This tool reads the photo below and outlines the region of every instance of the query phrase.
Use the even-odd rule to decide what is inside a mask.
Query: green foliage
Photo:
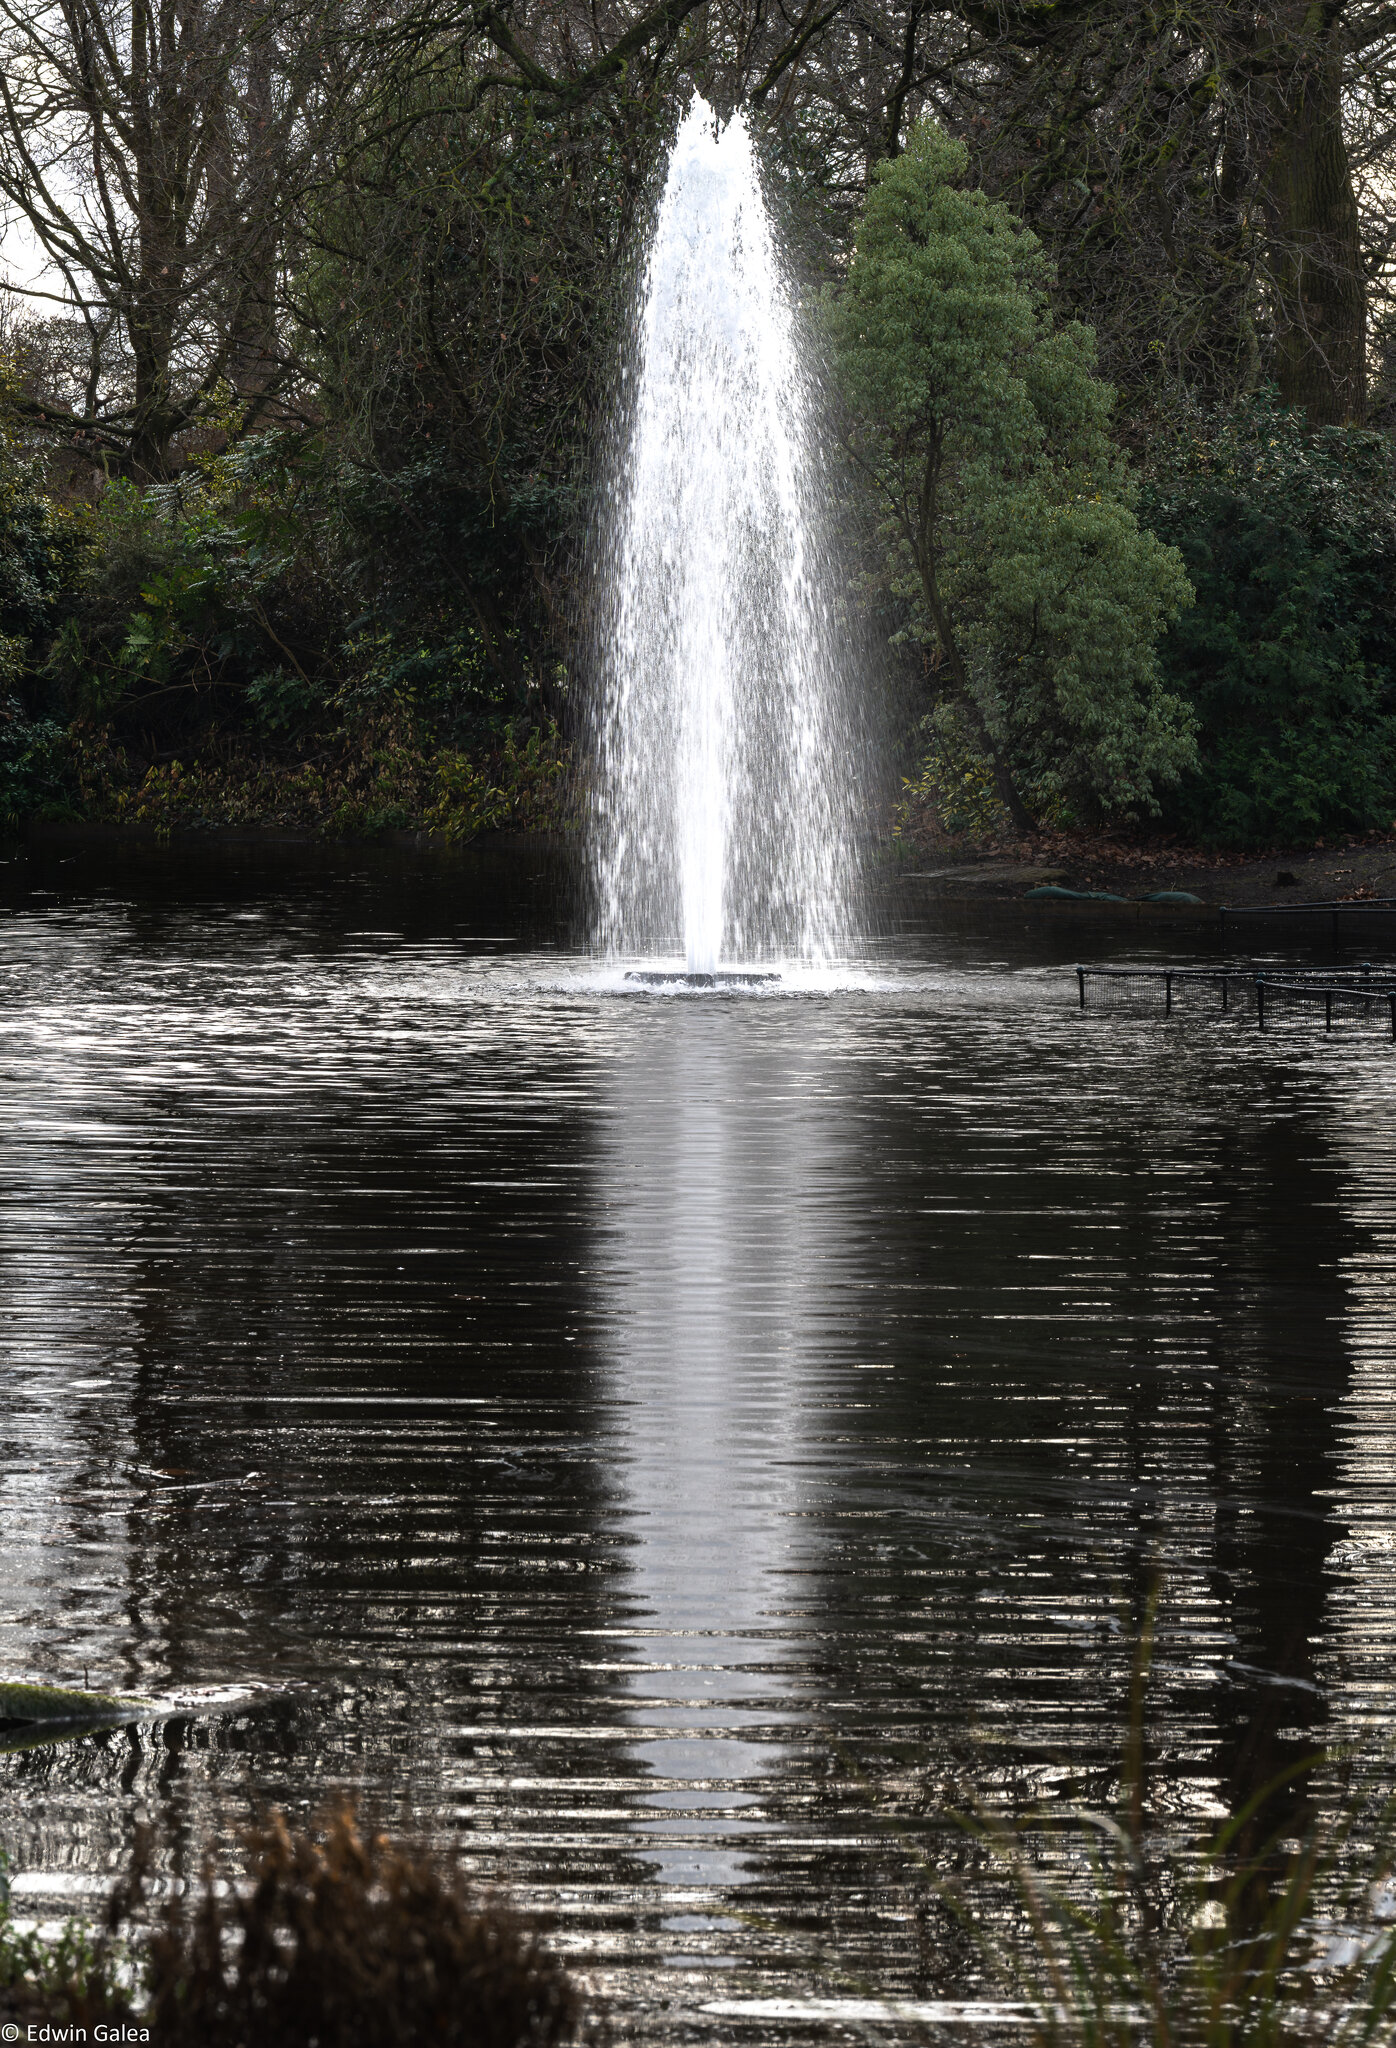
[[[325,702],[323,692],[301,672],[291,673],[277,667],[259,674],[249,683],[246,692],[249,720],[253,730],[269,738],[301,730]]]
[[[65,727],[51,717],[29,718],[19,697],[12,695],[0,702],[0,829],[15,830],[25,817],[36,814],[54,815],[70,813],[67,734]]]
[[[23,458],[16,434],[0,418],[0,634],[6,643],[0,680],[12,687],[20,678],[55,625],[77,569],[82,545],[74,521],[58,512],[42,488],[38,465]]]
[[[277,825],[328,837],[366,837],[393,831],[426,832],[441,844],[463,843],[491,829],[564,831],[571,825],[569,752],[556,726],[534,726],[522,737],[510,731],[493,751],[480,755],[437,743],[407,707],[396,705],[375,720],[343,726],[310,757],[269,758],[256,746],[225,741],[217,752],[143,765],[104,729],[78,728],[72,744],[74,771],[86,816],[151,829],[158,834],[232,826]]]
[[[921,721],[920,734],[926,749],[916,776],[905,780],[894,824],[894,839],[916,842],[938,832],[983,839],[1003,832],[1011,822],[994,785],[993,774],[966,723],[962,709],[952,701],[946,699]]]
[[[257,465],[246,450],[239,461],[206,462],[178,484],[141,489],[130,483],[112,482],[82,516],[83,566],[48,658],[47,674],[65,708],[82,716],[124,716],[126,707],[162,702],[162,718],[204,719],[212,691],[227,705],[239,701],[257,678],[286,667],[311,689],[307,668],[322,661],[322,619],[306,593],[313,528],[301,494],[288,487],[284,464]]]
[[[411,705],[434,721],[439,732],[465,744],[490,745],[525,708],[529,692],[521,685],[517,691],[507,688],[491,666],[475,627],[439,611],[355,631],[343,646],[341,680],[333,701],[345,719],[373,722],[395,704]]]
[[[0,829],[13,829],[26,814],[64,809],[67,798],[66,749],[63,724],[49,714],[39,673],[51,639],[78,578],[84,548],[76,522],[56,509],[41,487],[37,466],[22,459],[15,439],[0,420]]]
[[[583,488],[598,386],[620,300],[617,265],[633,207],[638,166],[617,135],[614,113],[587,106],[543,119],[531,103],[484,93],[467,110],[438,108],[439,84],[428,70],[393,81],[390,108],[351,188],[336,188],[315,220],[303,295],[318,340],[313,360],[336,451],[333,484],[335,538],[356,623],[408,646],[412,658],[440,662],[481,729],[561,707],[546,682],[565,658],[567,630],[555,585],[568,576],[586,515]]]
[[[384,531],[378,537],[363,516],[362,471],[331,456],[314,437],[280,436],[202,463],[176,485],[145,488],[114,482],[83,516],[84,567],[46,663],[56,707],[113,725],[128,744],[154,729],[183,753],[212,725],[287,744],[333,724],[373,722],[402,704],[435,721],[441,737],[489,746],[530,706],[528,679],[522,672],[503,683],[477,624],[444,602],[429,564],[412,592],[405,584],[379,603],[396,559],[409,556],[427,514],[422,495],[410,495],[411,478],[395,482],[391,502],[374,500]],[[436,535],[448,562],[460,548],[460,534]]]
[[[909,608],[908,634],[930,644],[934,668],[1020,789],[1029,783],[1084,810],[1155,809],[1157,787],[1173,782],[1194,758],[1189,709],[1163,684],[1156,648],[1159,633],[1190,599],[1180,556],[1138,525],[1131,483],[1107,432],[1112,393],[1094,374],[1094,337],[1078,324],[1055,328],[1041,248],[1003,205],[962,187],[966,151],[929,120],[921,121],[900,156],[876,169],[846,287],[830,308],[837,356],[855,427],[855,450],[882,503],[890,585]]]
[[[60,512],[43,490],[38,463],[25,458],[11,423],[0,415],[0,689],[22,689],[57,624],[80,569],[83,550],[79,526],[73,518]]]
[[[75,1920],[68,1921],[54,1942],[15,1928],[11,1917],[8,1856],[0,1849],[0,2018],[13,2026],[70,2025],[90,2028],[99,2023],[117,2024],[134,2018],[130,2000],[122,1986],[122,1959],[110,1942],[97,1937]]]
[[[1169,802],[1172,820],[1201,841],[1242,847],[1301,843],[1330,832],[1388,826],[1396,814],[1396,454],[1387,436],[1351,429],[1307,430],[1302,416],[1264,397],[1230,412],[1206,416],[1154,455],[1142,508],[1151,527],[1181,551],[1196,589],[1198,603],[1173,626],[1162,648],[1166,674],[1197,709],[1202,761]]]
[[[948,698],[938,703],[919,725],[920,740],[925,749],[916,777],[904,780],[904,793],[894,821],[893,839],[916,843],[939,834],[984,841],[1008,833],[1012,822],[997,791],[992,770],[960,705]],[[1054,828],[1071,822],[1065,804],[1048,784],[1026,783],[1024,794],[1035,819]]]
[[[406,590],[353,616],[376,572],[355,562],[366,536],[345,517],[346,464],[317,437],[280,434],[196,461],[176,485],[141,488],[117,481],[68,522],[77,537],[72,568],[45,642],[0,636],[0,823],[78,803],[86,816],[170,829],[273,823],[339,835],[419,829],[451,842],[509,824],[555,829],[567,822],[568,749],[529,670],[502,681],[498,652],[475,620],[444,604],[427,576],[413,605]]]

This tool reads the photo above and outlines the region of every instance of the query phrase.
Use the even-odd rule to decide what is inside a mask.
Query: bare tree
[[[1379,0],[1276,0],[1260,9],[1219,0],[1107,8],[1092,0],[678,0],[195,0],[0,0],[0,197],[42,250],[48,270],[31,290],[87,336],[86,366],[59,406],[46,394],[41,409],[89,457],[151,479],[178,467],[180,437],[239,401],[246,424],[266,414],[332,337],[305,330],[303,261],[366,162],[381,179],[404,126],[470,121],[487,100],[527,118],[594,112],[641,186],[684,80],[761,109],[794,183],[822,203],[833,256],[844,242],[875,162],[898,151],[910,121],[929,109],[971,144],[974,175],[1027,216],[1055,256],[1064,303],[1098,327],[1107,372],[1135,392],[1164,383],[1227,398],[1269,377],[1316,422],[1362,417],[1369,306],[1383,301],[1393,247],[1388,198],[1396,117],[1396,10]]]
[[[225,384],[235,387],[255,412],[279,383],[276,286],[289,207],[310,171],[332,49],[328,20],[309,9],[232,0],[0,0],[0,195],[42,251],[47,270],[28,292],[88,329],[89,363],[81,394],[56,420],[85,452],[147,481],[170,473],[177,436],[210,415]]]
[[[879,156],[896,154],[909,122],[929,110],[971,145],[973,175],[1024,213],[1050,246],[1070,309],[1097,325],[1109,373],[1134,390],[1181,385],[1208,397],[1228,398],[1268,377],[1317,424],[1362,417],[1369,306],[1384,304],[1393,243],[1391,193],[1396,161],[1396,9],[1379,0],[1279,0],[1260,8],[1218,0],[1108,7],[1087,0],[772,0],[730,0],[749,31],[727,35],[745,70],[741,85],[803,153],[845,212]]]

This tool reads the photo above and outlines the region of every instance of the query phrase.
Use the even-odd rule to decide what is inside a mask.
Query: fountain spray
[[[641,283],[638,328],[616,443],[599,567],[601,689],[597,723],[596,874],[601,943],[610,955],[682,952],[682,964],[644,979],[731,980],[742,962],[830,963],[845,955],[856,865],[853,826],[861,769],[831,601],[840,584],[827,553],[821,465],[815,457],[816,388],[800,343],[797,301],[762,192],[759,163],[742,114],[723,127],[696,94],[677,133]]]

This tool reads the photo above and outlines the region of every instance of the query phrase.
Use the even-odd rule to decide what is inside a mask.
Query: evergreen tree
[[[932,666],[963,710],[992,768],[1000,797],[1019,827],[1032,823],[1026,795],[1097,811],[1157,808],[1156,788],[1176,780],[1195,758],[1189,707],[1163,686],[1155,642],[1192,597],[1181,557],[1139,525],[1123,460],[1107,434],[1113,393],[1095,374],[1094,337],[1079,322],[1056,327],[1049,304],[1049,271],[1039,245],[1003,204],[962,186],[967,152],[927,119],[913,130],[904,154],[877,167],[845,287],[832,305],[835,347],[854,424],[854,449],[884,508],[891,585],[910,608],[909,633],[929,643]]]

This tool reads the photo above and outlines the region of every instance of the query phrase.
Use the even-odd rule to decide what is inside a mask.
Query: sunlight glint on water
[[[1057,1813],[1113,1800],[1141,1617],[1159,1580],[1149,1785],[1162,1832],[1186,1842],[1327,1740],[1341,1756],[1303,1781],[1314,1813],[1335,1816],[1355,1767],[1385,1785],[1396,1628],[1396,1071],[1386,1039],[1300,1019],[1260,1035],[1246,1012],[1080,1012],[1073,968],[1081,925],[944,906],[898,874],[892,964],[794,971],[732,999],[612,1000],[622,982],[560,946],[551,852],[481,847],[448,862],[376,849],[36,847],[0,870],[0,1443],[4,1529],[0,1672],[175,1698],[218,1686],[249,1704],[35,1747],[0,1730],[0,1825],[19,1911],[46,1920],[100,1906],[143,1816],[164,1820],[168,1875],[196,1875],[204,1837],[232,1846],[270,1798],[301,1812],[353,1785],[368,1810],[460,1852],[474,1882],[507,1890],[593,1982],[617,2037],[659,2048],[812,2048],[815,2041],[1013,2038],[932,1901],[969,1877],[956,1811]],[[1215,961],[1226,940],[1202,924],[1153,931],[1131,918],[1112,927],[1125,958]],[[974,1881],[967,1903],[1007,1938],[1013,1895]],[[1040,1834],[1044,1869],[1081,1870]]]
[[[853,744],[828,594],[837,586],[822,541],[812,382],[801,356],[793,296],[765,203],[751,137],[741,114],[719,131],[712,110],[696,95],[676,138],[644,276],[636,353],[599,558],[599,655],[597,871],[601,941],[610,954],[683,952],[688,972],[711,973],[721,962],[782,958],[825,964],[846,952],[853,859]]]

